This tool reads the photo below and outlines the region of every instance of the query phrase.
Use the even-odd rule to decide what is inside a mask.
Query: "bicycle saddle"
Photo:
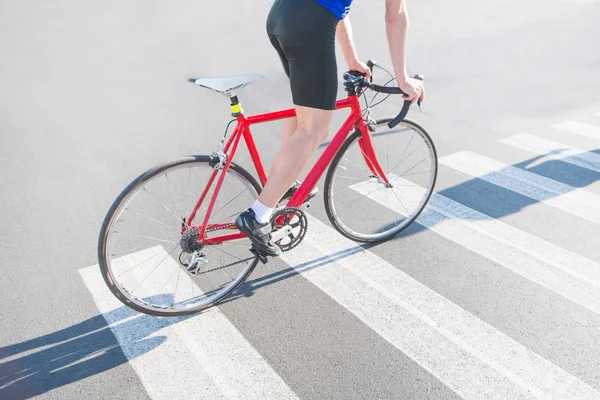
[[[225,95],[229,92],[241,88],[250,83],[256,80],[263,78],[265,76],[258,74],[252,74],[250,75],[246,75],[226,77],[209,77],[189,78],[188,81],[196,84],[201,87],[204,87]]]

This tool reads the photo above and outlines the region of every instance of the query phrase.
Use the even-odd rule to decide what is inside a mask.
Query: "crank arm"
[[[293,228],[289,225],[285,225],[276,231],[272,233],[271,234],[271,243],[273,244],[287,236],[293,233]]]

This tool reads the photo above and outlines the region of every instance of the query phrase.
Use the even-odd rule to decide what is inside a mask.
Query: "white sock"
[[[268,207],[262,203],[257,199],[250,208],[254,211],[256,218],[257,222],[261,224],[265,224],[265,223],[269,222],[274,209]]]

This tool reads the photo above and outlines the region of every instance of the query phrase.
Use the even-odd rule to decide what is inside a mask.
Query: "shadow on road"
[[[12,399],[29,398],[116,367],[144,354],[161,345],[165,340],[164,336],[149,336],[188,317],[170,318],[157,318],[140,314],[124,306],[112,312],[94,317],[80,323],[56,332],[0,349],[0,399]],[[582,188],[600,180],[600,149],[565,158],[544,160],[548,155],[538,156],[512,166],[568,185],[554,191],[540,191],[543,201],[566,193],[569,188]],[[488,182],[484,179],[475,178],[437,193],[494,219],[517,213],[524,208],[538,203],[538,201]],[[339,252],[334,253],[245,282],[226,302],[249,296],[262,287],[296,276],[300,272],[320,267],[377,245],[359,244]],[[121,349],[107,322],[128,333],[129,344],[125,350]],[[417,222],[392,240],[399,240],[403,237],[416,234],[426,229]],[[593,169],[580,167],[582,161],[594,165]],[[489,175],[499,175],[504,171],[498,170]],[[430,208],[423,213],[432,212]]]
[[[165,340],[164,336],[150,336],[163,328],[179,322],[185,318],[157,318],[137,313],[125,306],[103,315],[99,315],[65,329],[16,344],[0,348],[0,399],[23,399],[40,395],[57,388],[109,370],[138,357],[161,345]],[[117,324],[118,329],[128,333],[127,355],[124,353],[106,321]]]

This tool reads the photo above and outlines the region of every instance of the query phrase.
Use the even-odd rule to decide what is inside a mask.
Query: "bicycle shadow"
[[[23,399],[38,396],[60,387],[109,370],[138,357],[158,347],[166,340],[165,336],[150,336],[162,329],[190,317],[160,318],[140,314],[126,306],[121,307],[103,315],[99,315],[64,329],[26,341],[0,348],[0,399]],[[118,324],[118,329],[127,332],[128,338],[127,355],[123,352],[107,321],[113,325]]]

